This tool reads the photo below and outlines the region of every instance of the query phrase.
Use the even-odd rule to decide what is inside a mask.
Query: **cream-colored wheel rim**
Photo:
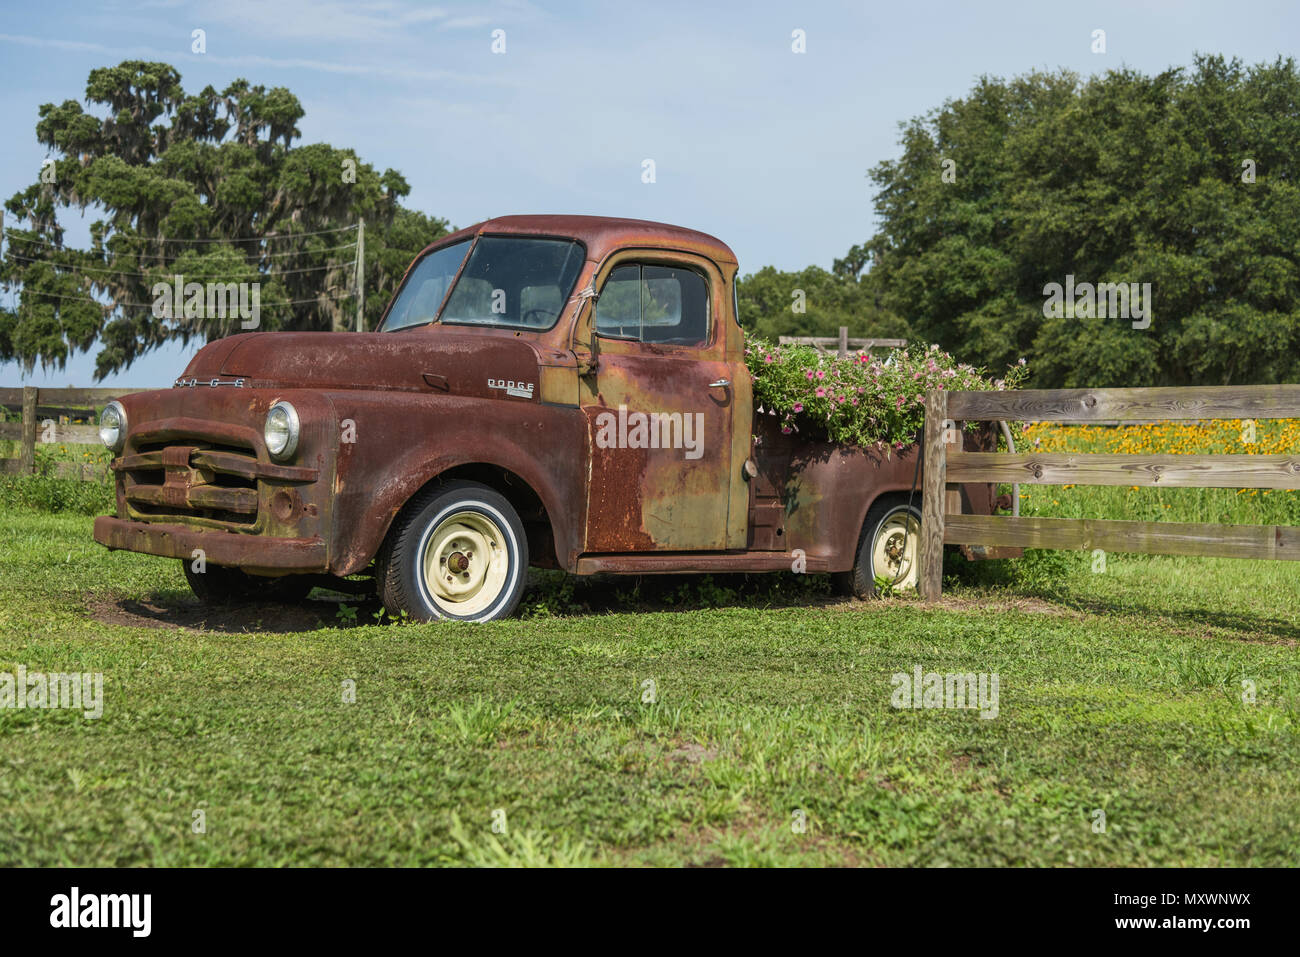
[[[872,551],[872,567],[874,576],[887,578],[897,590],[915,589],[917,583],[920,525],[916,517],[908,510],[900,510],[887,516],[877,529]]]
[[[459,617],[475,616],[491,606],[500,596],[509,576],[509,556],[505,546],[506,538],[496,523],[480,512],[466,510],[454,513],[441,521],[430,536],[423,558],[423,574],[427,589],[440,610]]]

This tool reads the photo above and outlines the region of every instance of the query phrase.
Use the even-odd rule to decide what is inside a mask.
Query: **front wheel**
[[[515,508],[501,494],[479,483],[459,481],[428,489],[410,503],[396,519],[379,556],[377,572],[381,598],[390,615],[406,615],[422,622],[443,619],[483,622],[506,618],[514,612],[524,589],[528,559],[527,538]]]
[[[833,577],[839,593],[865,599],[879,596],[878,579],[885,579],[894,591],[916,590],[919,570],[921,511],[903,498],[893,498],[873,503],[865,519],[853,568],[850,572],[836,573]]]

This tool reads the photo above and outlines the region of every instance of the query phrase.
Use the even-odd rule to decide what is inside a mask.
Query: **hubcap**
[[[918,520],[910,511],[901,510],[888,516],[881,524],[877,530],[873,544],[872,567],[874,575],[888,578],[899,591],[916,588],[918,571],[917,558],[919,547],[920,526]]]
[[[508,553],[504,545],[505,537],[496,523],[481,513],[467,510],[455,513],[442,520],[429,537],[423,560],[423,575],[428,591],[440,609],[458,616],[472,616],[491,606],[501,594],[508,577]]]

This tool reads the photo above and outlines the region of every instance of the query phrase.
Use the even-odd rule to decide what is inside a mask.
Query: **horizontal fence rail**
[[[904,348],[907,343],[907,339],[883,338],[849,338],[847,326],[840,326],[838,337],[808,337],[782,336],[778,337],[778,345],[809,345],[824,353],[829,349],[835,349],[839,358],[847,358],[851,351],[870,350],[876,348]]]
[[[91,424],[78,424],[67,420],[79,418],[94,420],[101,409],[118,396],[141,390],[128,388],[39,388],[38,387],[0,388],[0,406],[8,412],[20,412],[21,420],[0,422],[0,440],[16,441],[20,445],[18,458],[0,458],[0,474],[32,475],[37,472],[36,449],[43,444],[100,445],[98,426]],[[99,464],[59,461],[52,463],[53,475],[95,481],[103,476],[105,467]]]
[[[1091,424],[1103,421],[1129,423],[1179,420],[1295,417],[1300,410],[1300,384],[1248,386],[1139,388],[957,392],[948,393],[947,417],[958,420],[985,421],[1047,421],[1069,424]]]
[[[920,576],[920,590],[927,599],[941,595],[943,545],[955,544],[1287,560],[1300,559],[1300,528],[1090,519],[1070,519],[953,514],[946,510],[949,486],[972,483],[1162,487],[1300,489],[1300,455],[1242,455],[1074,453],[994,453],[961,451],[952,438],[966,421],[1035,421],[1071,424],[1131,423],[1182,420],[1294,418],[1300,415],[1300,385],[1080,390],[1028,390],[993,392],[931,392],[926,399]]]

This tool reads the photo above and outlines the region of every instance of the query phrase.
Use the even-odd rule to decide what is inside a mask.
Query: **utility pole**
[[[364,303],[364,218],[360,218],[358,228],[355,282],[357,302],[356,321],[356,331],[365,332]]]

